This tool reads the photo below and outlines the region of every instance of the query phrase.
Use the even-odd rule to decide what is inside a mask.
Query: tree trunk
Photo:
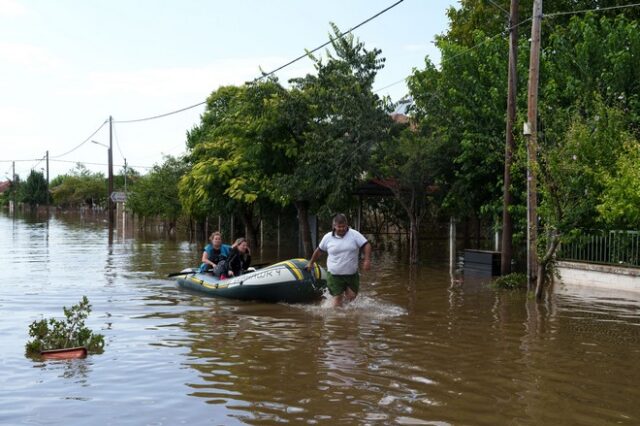
[[[255,227],[253,223],[253,209],[251,206],[247,206],[242,209],[242,213],[241,215],[243,223],[245,227],[246,233],[245,238],[247,239],[251,252],[257,252],[257,233]]]
[[[552,260],[560,241],[559,235],[552,235],[551,239],[551,243],[545,255],[539,262],[537,268],[536,286],[535,293],[536,298],[538,301],[542,300],[543,292],[546,279],[546,273],[547,267],[551,260]]]
[[[418,243],[419,224],[415,212],[411,212],[410,219],[410,246],[409,261],[412,265],[418,263],[418,250],[419,252]]]
[[[308,201],[297,201],[294,203],[297,210],[297,214],[299,227],[299,233],[302,244],[304,258],[310,258],[313,252],[313,249],[311,241],[311,235],[309,223],[308,218]]]

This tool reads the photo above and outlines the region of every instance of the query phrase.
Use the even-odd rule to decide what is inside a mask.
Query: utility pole
[[[533,5],[529,71],[528,90],[528,107],[527,122],[523,133],[528,136],[527,151],[527,266],[528,290],[531,291],[535,288],[534,284],[537,274],[538,257],[537,252],[537,153],[538,149],[537,136],[537,114],[539,71],[539,64],[541,36],[542,0],[534,0]]]
[[[17,189],[16,180],[15,165],[15,161],[12,161],[12,178],[13,206],[13,210],[14,216],[17,209],[16,198]]]
[[[50,199],[49,186],[50,181],[49,176],[50,178],[49,171],[49,152],[47,149],[46,154],[46,171],[47,191],[47,196],[46,201],[47,199],[47,205],[51,204],[50,203]]]
[[[111,199],[111,195],[113,192],[113,169],[112,146],[112,133],[113,121],[111,115],[109,118],[109,137],[108,160],[108,209],[109,225],[111,229],[114,225],[114,211],[113,200]]]
[[[510,5],[509,27],[510,35],[509,41],[508,86],[505,153],[504,172],[503,207],[501,251],[501,274],[505,275],[511,272],[512,252],[513,252],[512,243],[513,227],[511,215],[509,209],[513,202],[513,199],[510,188],[511,184],[511,170],[513,154],[515,149],[514,130],[514,126],[516,115],[516,102],[517,60],[518,37],[517,24],[519,19],[518,14],[518,0],[511,0]]]

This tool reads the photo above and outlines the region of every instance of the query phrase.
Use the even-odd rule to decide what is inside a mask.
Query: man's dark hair
[[[333,219],[333,224],[349,224],[345,215],[341,213],[339,213],[335,215]]]

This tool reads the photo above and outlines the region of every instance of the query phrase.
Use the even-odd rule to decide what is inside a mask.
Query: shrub
[[[29,327],[29,334],[33,339],[26,344],[26,352],[27,356],[39,355],[41,351],[55,349],[62,349],[82,346],[86,347],[89,353],[102,353],[104,345],[104,336],[99,334],[95,334],[85,326],[84,322],[92,310],[87,297],[83,296],[82,300],[76,305],[74,305],[70,308],[63,307],[64,314],[66,318],[63,320],[57,320],[53,318],[34,321]]]
[[[498,277],[492,284],[493,287],[499,289],[507,289],[509,290],[526,288],[527,284],[527,275],[520,273],[512,273],[502,276]]]

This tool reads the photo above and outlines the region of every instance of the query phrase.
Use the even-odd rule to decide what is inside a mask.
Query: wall
[[[584,286],[596,287],[603,289],[630,291],[640,293],[640,269],[623,267],[611,265],[604,265],[563,261],[559,261],[556,265],[560,276],[561,284],[567,287]]]

